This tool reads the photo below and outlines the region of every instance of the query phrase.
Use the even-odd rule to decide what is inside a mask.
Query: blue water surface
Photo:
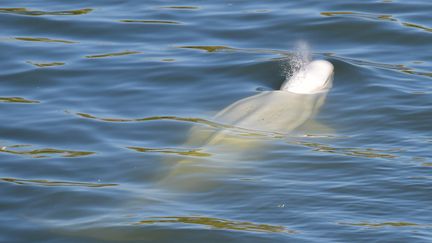
[[[263,1],[139,0],[69,1],[5,1],[0,2],[0,242],[358,242],[432,242],[432,18],[432,2],[427,0],[339,1]],[[220,129],[225,127],[213,120],[213,115],[237,100],[279,87],[295,64],[293,60],[300,41],[309,45],[314,59],[325,59],[333,63],[335,70],[333,87],[318,115],[301,131],[291,134],[243,134],[247,139],[226,144],[230,151],[210,148],[209,143],[190,147],[191,128]],[[247,146],[248,140],[260,145]]]

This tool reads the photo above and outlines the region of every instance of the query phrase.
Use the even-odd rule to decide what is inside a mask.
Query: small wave
[[[184,217],[167,216],[163,217],[153,217],[147,220],[143,220],[137,223],[138,225],[159,224],[171,224],[175,223],[186,224],[200,225],[205,226],[216,229],[232,230],[239,231],[259,232],[270,233],[288,233],[292,234],[297,232],[293,230],[290,230],[283,226],[276,225],[262,224],[258,224],[250,222],[241,221],[237,221],[215,218],[196,216]]]
[[[321,12],[321,15],[329,17],[338,16],[343,16],[359,18],[374,20],[378,20],[389,21],[397,23],[404,27],[412,28],[428,32],[432,32],[432,28],[413,23],[408,22],[404,22],[398,19],[391,15],[382,15],[370,13],[357,12],[347,11],[336,11],[334,12]]]
[[[299,141],[294,143],[311,148],[315,151],[322,152],[338,154],[343,155],[356,157],[373,158],[380,158],[391,159],[399,157],[395,155],[394,155],[388,152],[394,152],[399,150],[390,150],[392,151],[385,150],[381,150],[369,148],[364,149],[360,148],[339,148],[314,142],[309,142]]]
[[[30,100],[19,97],[0,97],[0,102],[9,103],[14,103],[31,104],[36,104],[40,103],[40,101],[34,100]]]
[[[179,48],[189,49],[193,49],[202,50],[209,52],[224,51],[231,50],[235,50],[235,48],[233,48],[225,46],[180,46]]]
[[[221,128],[229,128],[230,126],[214,122],[201,118],[189,118],[173,116],[156,116],[141,118],[130,118],[132,119],[124,118],[103,118],[94,116],[90,114],[85,113],[81,113],[77,112],[79,113],[74,113],[78,116],[84,118],[96,120],[106,122],[120,122],[118,123],[127,122],[142,122],[151,121],[164,120],[179,121],[188,122],[207,125],[212,127]],[[65,112],[69,113],[68,111]]]
[[[28,179],[6,178],[0,178],[1,181],[13,183],[20,185],[27,185],[48,186],[69,186],[90,187],[110,187],[119,185],[117,184],[112,184],[114,183],[109,184],[105,183],[96,183],[80,182],[58,181],[53,181],[41,179]]]
[[[276,132],[269,132],[256,130],[252,130],[229,125],[216,122],[201,118],[192,118],[172,116],[157,116],[141,118],[130,118],[132,119],[124,118],[103,118],[94,116],[90,114],[77,112],[79,113],[73,113],[79,117],[105,122],[113,122],[117,123],[136,122],[161,121],[161,120],[174,121],[189,122],[194,124],[203,125],[210,127],[215,129],[215,133],[219,129],[225,129],[223,130],[230,133],[233,135],[237,135],[242,137],[271,138],[283,138],[285,134],[281,134]],[[70,113],[69,111],[65,111],[66,113]]]
[[[193,45],[191,46],[178,46],[177,48],[189,49],[193,49],[197,50],[206,51],[211,53],[216,52],[232,52],[245,53],[254,54],[273,55],[282,56],[278,58],[272,58],[268,60],[277,61],[281,61],[286,62],[288,57],[290,59],[297,54],[295,52],[291,52],[283,50],[262,49],[252,48],[239,48],[222,45]]]
[[[161,7],[160,8],[160,9],[164,9],[179,10],[198,10],[199,8],[200,7],[192,6],[163,6]]]
[[[163,62],[174,62],[177,60],[173,58],[165,58],[160,60]]]
[[[401,22],[402,25],[407,27],[414,28],[422,30],[429,32],[432,32],[432,28],[424,26],[417,24],[406,22]]]
[[[119,20],[120,22],[127,23],[133,23],[150,24],[170,24],[177,25],[182,24],[181,22],[165,20],[139,20],[128,19],[124,20]]]
[[[131,146],[126,148],[136,151],[137,152],[149,153],[147,152],[153,153],[157,153],[174,154],[186,156],[201,157],[208,157],[212,155],[209,153],[201,152],[201,151],[197,149],[193,150],[182,149],[168,148],[152,148],[136,147]]]
[[[64,150],[60,149],[48,148],[37,149],[23,150],[22,148],[30,147],[33,145],[12,145],[10,146],[6,146],[0,147],[0,153],[4,153],[29,156],[35,158],[47,158],[50,156],[59,155],[63,157],[70,157],[68,158],[77,157],[87,156],[90,155],[95,154],[95,152],[85,151]]]
[[[23,41],[40,42],[55,43],[59,43],[72,44],[77,43],[77,42],[65,40],[53,39],[45,38],[27,37],[16,37],[13,39]]]
[[[364,13],[348,11],[330,11],[328,12],[321,12],[321,15],[329,17],[338,16],[346,16],[359,17],[369,19],[378,20],[397,21],[397,19],[396,19],[390,15],[380,15],[368,13]]]
[[[343,223],[339,223],[340,225],[357,226],[374,228],[389,227],[431,227],[431,225],[423,224],[419,224],[407,222],[393,222],[373,223],[366,222],[356,223],[347,223],[341,222]]]
[[[66,64],[63,62],[56,62],[42,63],[38,63],[30,61],[27,61],[27,63],[33,65],[37,67],[44,68],[48,67],[61,66],[62,66]]]
[[[87,58],[103,58],[112,57],[123,56],[128,55],[139,54],[142,52],[134,51],[123,51],[125,52],[108,53],[104,54],[90,55],[84,56]]]
[[[89,8],[83,9],[74,10],[54,11],[48,11],[32,10],[25,8],[0,8],[0,13],[7,13],[21,15],[37,16],[50,15],[80,15],[87,14],[93,11],[94,10]]]
[[[418,75],[427,77],[432,78],[432,72],[423,72],[402,64],[391,64],[374,62],[358,59],[343,57],[332,54],[326,54],[326,55],[339,60],[350,63],[363,66],[367,66],[376,68],[393,70],[407,74],[414,75]]]

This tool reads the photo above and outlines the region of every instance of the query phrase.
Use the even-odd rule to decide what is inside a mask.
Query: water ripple
[[[9,103],[14,103],[31,104],[36,104],[40,103],[40,101],[34,100],[29,100],[24,98],[18,97],[0,97],[0,102]]]
[[[96,188],[107,187],[117,186],[119,184],[99,183],[80,182],[58,181],[53,181],[41,179],[28,179],[6,178],[0,178],[1,181],[13,183],[20,185],[26,185],[47,186],[69,186],[88,187],[92,187]]]
[[[215,218],[196,216],[184,217],[167,216],[163,217],[153,217],[148,220],[142,220],[136,224],[174,224],[172,223],[189,224],[207,226],[211,228],[218,229],[230,230],[241,231],[258,232],[273,233],[299,233],[295,231],[287,229],[283,226],[276,225],[262,224],[258,224],[250,222],[241,221],[237,221]]]
[[[158,121],[163,120],[174,121],[189,122],[194,124],[203,125],[210,127],[215,129],[214,132],[221,131],[217,129],[225,129],[225,131],[231,133],[232,135],[236,135],[244,137],[269,138],[283,138],[284,134],[279,133],[247,129],[226,124],[216,122],[201,118],[192,118],[173,116],[156,116],[141,118],[103,118],[94,116],[90,114],[77,112],[76,115],[83,118],[89,119],[106,122],[122,123],[129,122],[139,122]],[[70,113],[68,110],[66,113]]]
[[[21,15],[37,16],[48,15],[80,15],[87,14],[93,11],[94,10],[89,8],[73,10],[53,11],[48,11],[32,10],[25,8],[0,8],[0,13],[7,13]]]
[[[332,153],[343,155],[356,157],[373,158],[383,158],[390,159],[397,158],[398,156],[388,153],[389,152],[398,152],[401,150],[392,149],[394,150],[381,150],[370,148],[363,149],[359,148],[339,148],[314,142],[306,142],[300,141],[296,143],[310,148],[311,148],[315,151],[321,152]]]
[[[154,148],[136,147],[131,146],[126,148],[133,150],[137,152],[142,152],[149,153],[147,152],[155,153],[174,154],[187,156],[200,157],[208,157],[212,155],[209,153],[201,152],[201,151],[197,149],[193,150],[184,149],[166,148]]]
[[[400,21],[398,19],[391,15],[383,15],[368,13],[359,12],[345,11],[336,11],[334,12],[321,12],[321,15],[329,17],[338,16],[343,16],[361,18],[374,20],[378,20],[389,21],[399,23],[401,27],[402,26],[406,27],[413,28],[428,32],[432,32],[432,28],[413,23]]]
[[[48,148],[37,149],[23,150],[22,148],[30,147],[33,145],[12,145],[10,146],[6,146],[0,147],[0,153],[4,153],[29,156],[35,158],[47,158],[50,156],[60,155],[63,157],[80,157],[95,154],[95,152],[85,151],[64,150],[60,149]]]
[[[166,20],[140,20],[127,19],[123,20],[118,20],[121,22],[128,23],[132,23],[149,24],[169,24],[178,25],[182,24],[181,22]]]
[[[125,52],[108,53],[104,54],[90,55],[84,56],[87,58],[103,58],[110,57],[123,56],[128,55],[139,54],[142,52],[134,51],[123,51]]]
[[[72,44],[77,43],[79,42],[70,41],[66,40],[54,39],[46,38],[28,37],[16,37],[13,39],[23,41],[41,42],[45,42],[50,43],[50,42],[59,43]]]
[[[200,7],[192,6],[164,6],[159,8],[164,9],[180,10],[198,10],[199,8]]]
[[[105,118],[97,117],[87,113],[81,113],[77,112],[79,113],[74,113],[80,117],[90,119],[106,122],[116,122],[120,123],[125,122],[142,122],[151,121],[164,120],[179,121],[188,122],[206,125],[217,128],[230,128],[231,126],[226,125],[218,123],[201,118],[189,118],[174,116],[156,116],[141,118]],[[69,113],[68,111],[65,112]]]
[[[181,46],[178,48],[192,49],[203,50],[209,52],[223,51],[230,50],[235,50],[235,49],[230,47],[224,46]]]
[[[65,65],[65,63],[63,62],[54,62],[42,63],[30,61],[27,61],[27,63],[31,64],[37,67],[44,68],[48,67],[61,66]]]
[[[59,238],[66,242],[124,241],[181,242],[269,242],[312,241],[347,242],[360,241],[416,242],[431,239],[430,205],[431,197],[432,96],[431,44],[430,0],[397,1],[387,4],[382,1],[293,1],[274,0],[270,1],[48,1],[5,1],[0,6],[0,54],[2,62],[0,73],[0,183],[4,187],[0,199],[2,210],[0,242],[48,242]],[[299,38],[310,44],[313,58],[323,58],[333,62],[335,69],[334,86],[316,118],[294,134],[279,134],[243,129],[218,122],[212,115],[227,105],[249,95],[277,88],[295,67],[296,43]]]
[[[377,68],[393,70],[401,72],[406,74],[415,75],[426,76],[424,77],[432,78],[432,72],[424,72],[407,66],[402,64],[392,64],[373,62],[365,60],[351,58],[338,56],[335,55],[330,53],[328,53],[324,55],[326,55],[330,57],[344,61],[350,63],[365,66],[373,67]]]
[[[342,225],[355,226],[359,226],[372,228],[391,227],[431,227],[432,225],[426,224],[419,224],[407,222],[392,222],[374,223],[363,222],[359,223],[338,223]]]

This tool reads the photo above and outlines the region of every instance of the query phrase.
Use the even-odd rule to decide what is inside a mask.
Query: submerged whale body
[[[310,63],[303,69],[293,75],[291,79],[282,84],[281,89],[276,91],[267,91],[238,101],[229,106],[217,114],[214,119],[219,122],[232,125],[236,127],[271,132],[286,133],[291,131],[298,127],[314,115],[324,102],[327,93],[332,86],[333,70],[333,66],[330,62],[322,60],[318,60]]]
[[[266,132],[282,134],[287,134],[302,126],[315,115],[324,102],[326,96],[332,85],[334,68],[330,62],[323,60],[317,60],[311,62],[295,73],[281,85],[280,90],[266,91],[240,100],[230,105],[215,115],[213,120],[225,126],[219,127],[196,126],[192,128],[185,146],[202,150],[218,157],[217,161],[219,165],[224,161],[229,162],[243,159],[257,148],[262,146],[263,140],[249,135],[255,132]],[[169,174],[164,181],[176,187],[180,186],[193,187],[202,186],[209,177],[215,174],[215,163],[205,163],[215,159],[211,158],[189,158],[177,161],[174,168]],[[204,178],[196,180],[197,174]]]

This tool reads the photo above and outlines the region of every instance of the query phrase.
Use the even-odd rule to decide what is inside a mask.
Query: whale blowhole
[[[301,42],[296,49],[296,51],[284,68],[284,70],[286,77],[284,83],[281,85],[280,90],[301,94],[312,94],[326,92],[332,87],[332,84],[334,68],[332,64],[325,60],[316,60],[312,61],[310,49],[306,43]],[[290,68],[288,70],[288,64]]]

